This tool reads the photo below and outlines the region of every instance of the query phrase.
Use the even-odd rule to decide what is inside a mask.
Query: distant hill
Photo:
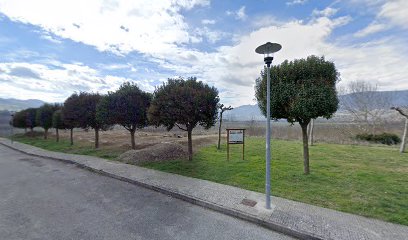
[[[230,111],[226,111],[223,116],[223,119],[233,121],[252,121],[250,120],[262,121],[266,119],[262,114],[257,104],[254,105],[245,105],[237,107]],[[408,106],[408,90],[401,91],[380,91],[373,93],[379,97],[383,97],[390,100],[390,106]],[[339,96],[340,103],[339,106],[339,111],[344,113],[341,108],[342,102],[348,95]]]
[[[368,93],[371,95],[371,94],[379,99],[387,99],[389,100],[388,107],[386,108],[393,106],[408,106],[408,90],[404,90],[400,91],[384,91],[372,92]],[[343,110],[342,107],[342,102],[346,99],[350,97],[350,95],[354,95],[352,94],[349,94],[345,95],[339,96],[340,103],[339,110]],[[380,108],[385,106],[381,105]],[[357,93],[360,94],[364,94],[362,93]]]
[[[38,107],[45,103],[43,101],[35,99],[22,100],[16,99],[11,98],[7,99],[0,98],[0,110],[18,111],[24,109],[34,107]]]
[[[252,121],[250,120],[260,121],[265,120],[265,118],[262,114],[257,104],[253,105],[244,105],[237,107],[232,110],[224,112],[223,117],[223,119],[230,121]]]

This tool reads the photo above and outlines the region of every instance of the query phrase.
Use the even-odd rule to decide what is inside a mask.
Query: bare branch
[[[187,128],[183,128],[176,123],[175,125],[180,129],[184,131],[188,131]]]
[[[399,107],[391,107],[391,109],[398,111],[400,114],[407,118],[408,118],[408,113],[407,112],[403,112],[405,111]]]

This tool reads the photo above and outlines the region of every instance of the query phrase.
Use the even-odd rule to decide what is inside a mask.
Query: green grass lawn
[[[278,196],[324,207],[398,223],[408,225],[408,154],[400,154],[396,148],[327,144],[319,144],[310,148],[310,159],[311,175],[303,175],[302,144],[297,141],[289,141],[273,140],[272,147],[272,164],[271,177],[272,195]],[[184,161],[178,161],[146,164],[145,167],[235,186],[259,192],[264,192],[265,176],[265,140],[261,138],[249,138],[246,142],[246,160],[241,160],[241,145],[231,145],[232,156],[228,162],[226,156],[226,145],[218,152],[215,145],[203,148],[195,155],[192,162]]]
[[[398,223],[408,225],[408,154],[400,154],[395,147],[369,146],[326,144],[320,143],[315,146],[310,147],[310,159],[311,175],[303,175],[302,144],[297,141],[272,140],[272,194],[278,196],[315,205]],[[168,162],[146,164],[145,167],[235,186],[259,192],[264,192],[265,165],[265,140],[261,138],[247,138],[245,160],[241,160],[242,145],[231,145],[231,158],[227,161],[225,144],[220,151],[214,146],[204,147],[195,154],[193,161],[180,160]],[[63,140],[57,144],[54,139],[44,140],[39,137],[35,138],[16,136],[15,140],[49,150],[69,153],[91,155],[113,160],[124,150],[103,148],[95,151],[91,143],[83,143],[70,146],[68,141]]]
[[[56,143],[55,138],[48,138],[47,140],[43,139],[42,135],[34,137],[28,137],[20,134],[15,136],[12,138],[16,141],[35,146],[47,150],[74,154],[89,155],[108,159],[113,160],[121,154],[124,151],[120,149],[105,148],[95,149],[93,143],[89,142],[74,142],[73,146],[70,145],[70,141],[65,139],[60,139],[60,142]]]

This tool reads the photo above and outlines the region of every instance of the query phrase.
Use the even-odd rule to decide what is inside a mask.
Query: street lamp
[[[258,47],[255,50],[256,53],[264,55],[264,61],[267,66],[267,112],[266,135],[266,176],[265,183],[266,205],[266,209],[271,209],[270,192],[270,164],[271,158],[270,143],[271,139],[270,135],[271,133],[270,118],[270,66],[272,62],[274,53],[279,51],[282,47],[280,44],[268,42]]]

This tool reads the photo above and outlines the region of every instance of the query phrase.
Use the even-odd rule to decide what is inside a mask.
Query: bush
[[[370,142],[385,144],[390,145],[395,145],[400,143],[401,141],[400,137],[397,136],[397,135],[389,133],[375,134],[368,134],[364,133],[366,134],[358,134],[357,133],[356,138],[360,140],[364,140]]]

